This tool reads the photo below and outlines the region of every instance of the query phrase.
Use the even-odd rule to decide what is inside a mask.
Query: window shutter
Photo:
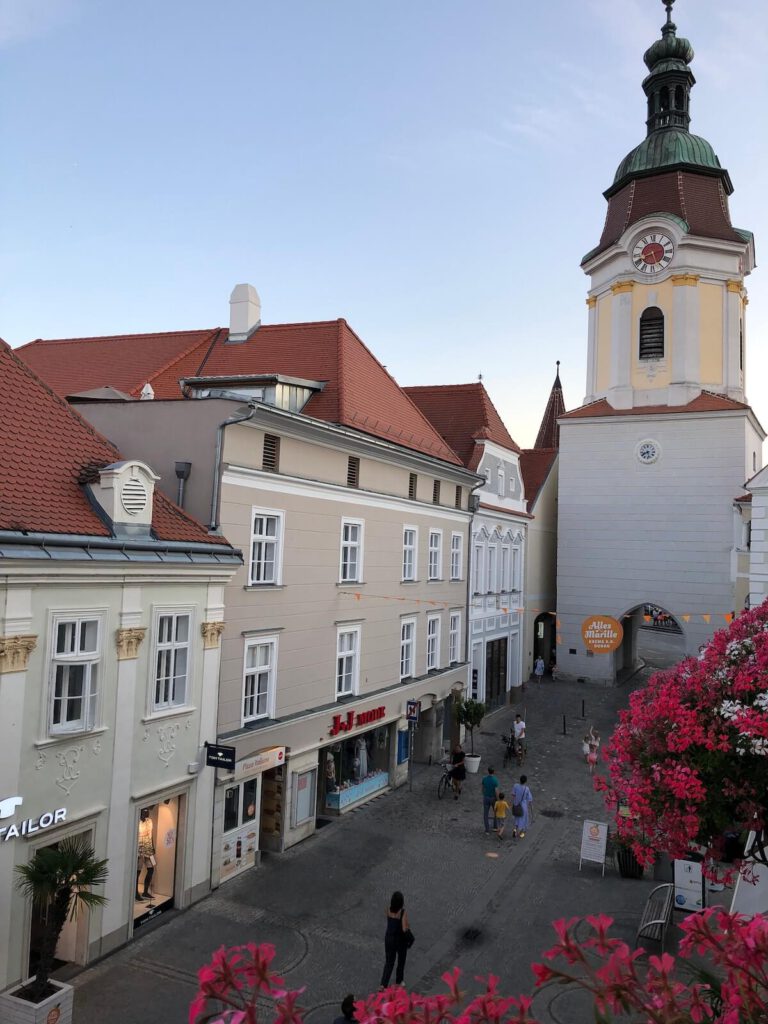
[[[455,508],[461,509],[462,505],[462,487],[457,484],[455,492]]]
[[[411,473],[409,476],[409,481],[408,496],[410,500],[415,500],[417,492],[417,474]]]
[[[656,306],[644,310],[640,319],[639,359],[660,359],[664,357],[664,317],[662,311]]]
[[[440,504],[440,496],[441,484],[439,480],[435,480],[433,484],[433,499],[432,497],[433,504]]]
[[[262,469],[267,472],[279,472],[280,440],[278,436],[265,433],[264,437]]]
[[[360,458],[351,456],[348,458],[347,481],[347,486],[354,488],[359,487],[359,478]]]

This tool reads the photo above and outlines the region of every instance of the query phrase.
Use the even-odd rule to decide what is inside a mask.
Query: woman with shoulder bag
[[[527,775],[521,775],[519,783],[514,785],[512,793],[512,812],[514,820],[514,826],[512,834],[513,838],[525,836],[525,832],[532,820],[530,805],[533,801],[532,795],[527,783]]]
[[[414,943],[413,935],[410,929],[407,915],[405,911],[403,894],[396,890],[392,895],[387,915],[387,926],[385,934],[385,963],[381,981],[381,988],[388,988],[395,960],[397,960],[395,983],[399,985],[403,985],[404,969],[408,948]]]

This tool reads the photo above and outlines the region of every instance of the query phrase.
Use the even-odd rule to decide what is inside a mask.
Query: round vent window
[[[122,488],[121,495],[121,503],[126,513],[133,516],[137,515],[145,510],[148,500],[148,494],[145,485],[138,479],[133,478],[126,481]]]

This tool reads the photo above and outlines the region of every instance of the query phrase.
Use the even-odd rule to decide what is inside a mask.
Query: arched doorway
[[[624,634],[622,643],[616,653],[616,680],[620,681],[644,665],[654,669],[668,668],[680,662],[686,655],[685,625],[661,605],[655,602],[647,602],[628,611],[621,619]]]
[[[549,666],[553,656],[553,652],[556,651],[555,616],[552,612],[545,612],[536,616],[533,625],[533,664],[540,655],[544,661],[545,666]]]

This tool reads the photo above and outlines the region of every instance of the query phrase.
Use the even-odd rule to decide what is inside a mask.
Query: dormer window
[[[658,307],[653,306],[645,309],[640,317],[639,332],[639,356],[640,360],[660,359],[664,358],[664,315]]]
[[[148,535],[151,529],[154,488],[158,478],[146,464],[134,460],[115,463],[97,470],[97,478],[89,483],[92,496],[105,521],[109,524],[114,534],[133,535]]]

